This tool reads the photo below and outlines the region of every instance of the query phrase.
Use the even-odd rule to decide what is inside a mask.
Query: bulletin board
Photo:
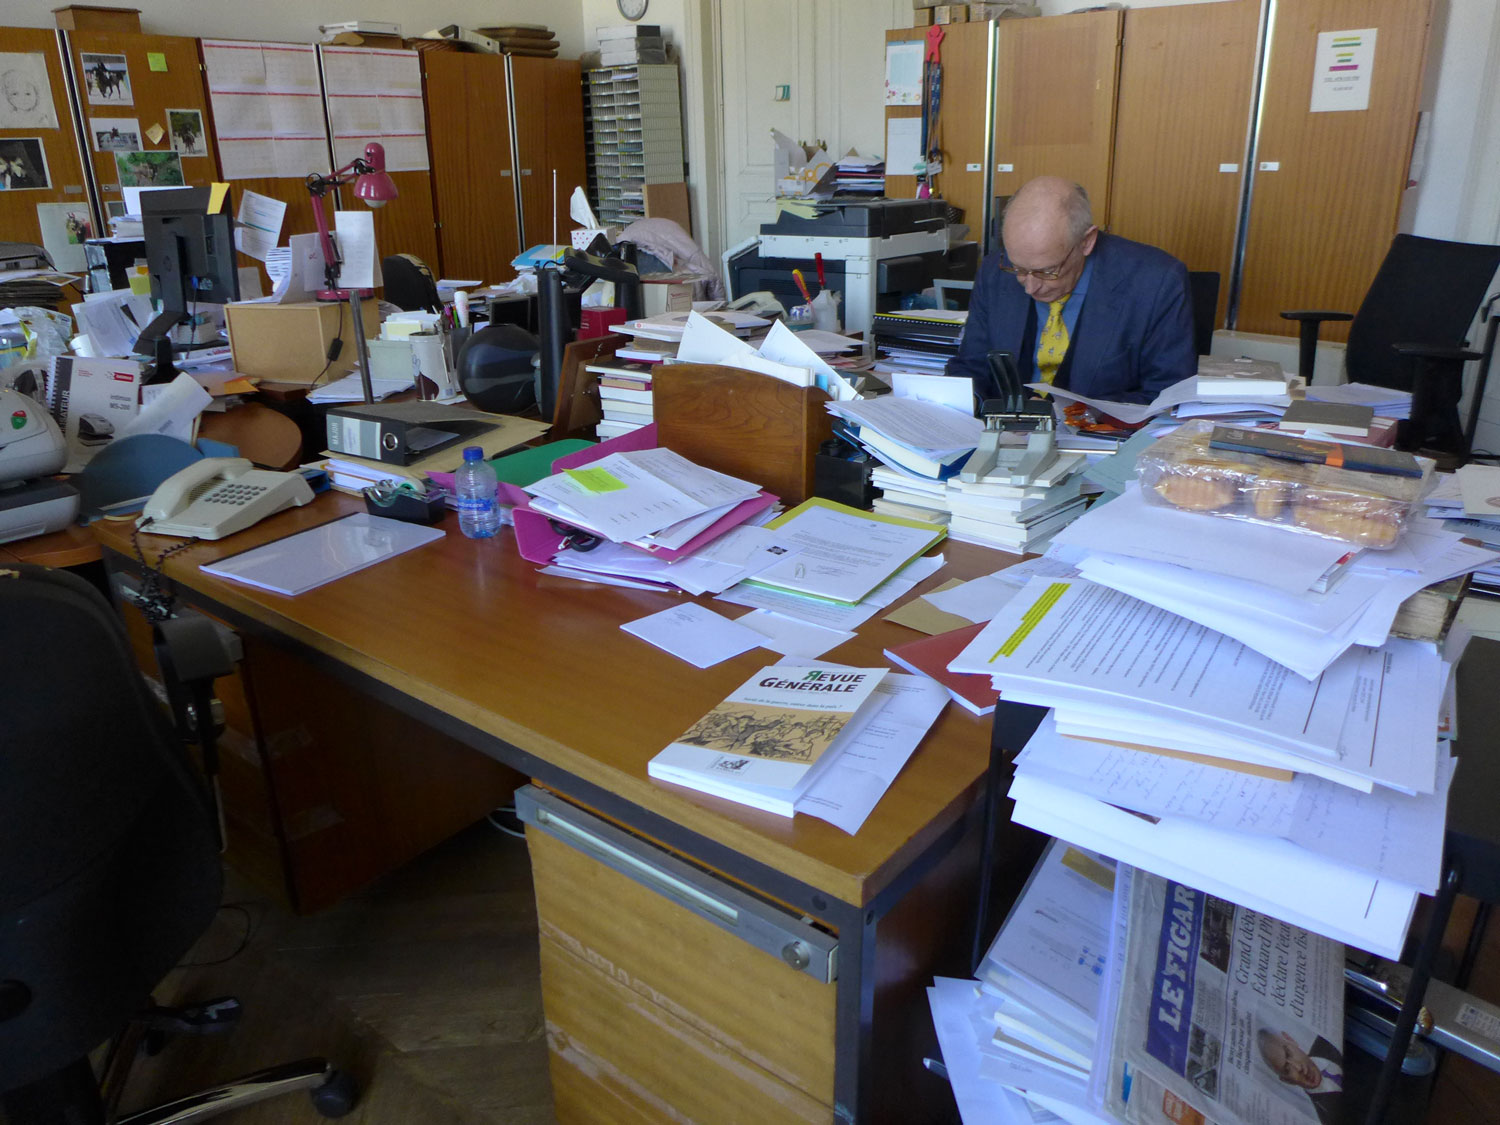
[[[75,250],[80,257],[82,239],[96,235],[71,113],[57,34],[49,29],[5,28],[0,38],[0,152],[6,167],[0,174],[0,239],[57,246],[61,237],[65,258]],[[59,269],[82,273],[81,263],[75,270],[60,262]],[[44,238],[43,222],[48,224],[48,237]]]

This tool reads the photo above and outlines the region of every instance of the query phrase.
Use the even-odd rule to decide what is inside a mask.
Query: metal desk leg
[[[990,756],[984,799],[980,877],[975,913],[975,925],[970,963],[972,972],[977,973],[980,962],[985,952],[993,882],[994,853],[1003,796],[1000,780],[1006,750],[1019,751],[1030,739],[1047,713],[1047,709],[1032,705],[1002,702],[997,704],[992,725]]]
[[[1433,914],[1420,945],[1403,1005],[1397,1020],[1366,1117],[1366,1125],[1382,1125],[1386,1108],[1412,1036],[1431,974],[1462,878],[1460,866],[1455,861],[1446,868],[1444,880],[1434,901]]]

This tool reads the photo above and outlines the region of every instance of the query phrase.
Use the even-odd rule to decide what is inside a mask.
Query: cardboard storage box
[[[933,7],[933,23],[943,25],[968,22],[969,14],[967,4],[941,4]]]
[[[71,5],[53,9],[56,27],[64,30],[136,33],[141,33],[140,9],[82,5]]]
[[[353,332],[352,305],[346,302],[305,302],[285,304],[239,303],[224,306],[235,369],[244,374],[276,382],[310,385],[340,378],[356,369],[358,352]],[[366,338],[379,335],[378,302],[372,298],[361,303]],[[326,359],[330,343],[341,336],[342,344],[338,357],[330,364]]]

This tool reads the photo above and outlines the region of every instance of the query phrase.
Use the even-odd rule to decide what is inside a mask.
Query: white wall
[[[577,0],[446,0],[441,4],[413,3],[408,0],[238,0],[119,0],[106,6],[140,8],[143,31],[156,34],[310,42],[318,40],[320,24],[359,18],[398,22],[406,35],[415,35],[452,22],[467,26],[499,26],[508,21],[544,24],[556,31],[561,57],[577,57],[582,47]],[[53,27],[53,11],[63,0],[6,0],[0,22],[8,26]]]
[[[685,155],[688,166],[688,184],[696,239],[715,260],[718,252],[718,233],[721,228],[719,174],[722,158],[719,145],[721,119],[717,61],[713,47],[717,0],[652,0],[642,23],[658,25],[675,49],[681,70]],[[580,0],[579,22],[581,41],[585,50],[597,48],[596,28],[625,23],[614,0]]]

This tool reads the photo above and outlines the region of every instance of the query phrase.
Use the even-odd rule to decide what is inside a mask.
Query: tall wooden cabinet
[[[566,242],[573,225],[567,208],[573,188],[587,186],[581,69],[577,60],[513,56],[510,60],[512,88],[515,108],[514,129],[519,160],[518,181],[522,202],[522,248],[542,243]]]
[[[1039,175],[1064,176],[1082,185],[1089,193],[1096,223],[1103,227],[1110,221],[1110,190],[1120,33],[1122,12],[1114,9],[1043,18],[996,21],[997,51],[994,146],[994,195],[1011,196],[1023,183]]]
[[[449,277],[492,281],[501,279],[500,267],[507,264],[520,252],[510,134],[510,102],[504,57],[476,52],[423,52],[428,108],[428,138],[434,174],[433,188],[443,271]]]
[[[1111,200],[1112,232],[1165,249],[1194,270],[1218,272],[1221,280],[1217,323],[1224,323],[1244,176],[1247,134],[1253,103],[1260,4],[1253,0],[1132,9],[1125,13],[1118,98]]]
[[[433,185],[443,269],[447,276],[497,281],[510,276],[510,261],[528,246],[553,241],[554,206],[559,238],[573,225],[567,214],[571,190],[586,181],[581,78],[578,61],[438,51],[423,53]],[[553,194],[553,170],[556,175],[556,199]]]
[[[1280,310],[1299,308],[1356,310],[1396,232],[1418,118],[1432,0],[1303,0],[1279,5],[1270,44],[1237,324],[1242,331],[1293,334],[1294,327],[1279,317]],[[1367,110],[1334,112],[1310,112],[1319,33],[1377,30]],[[1346,339],[1348,325],[1326,324],[1325,338]]]
[[[971,240],[984,241],[986,163],[989,150],[985,106],[992,25],[986,22],[947,25],[940,49],[943,71],[943,93],[935,146],[942,155],[942,170],[934,176],[935,193],[963,211]],[[896,198],[914,198],[920,181],[916,175],[892,175],[887,171],[886,194]],[[891,30],[886,33],[887,43],[921,40],[925,28]],[[894,106],[887,109],[886,119],[921,118],[921,106]]]

